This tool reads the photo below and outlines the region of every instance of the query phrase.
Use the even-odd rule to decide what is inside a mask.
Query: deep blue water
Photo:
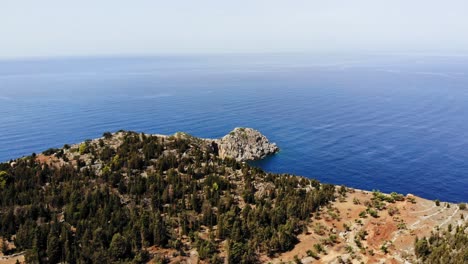
[[[282,150],[278,155],[256,163],[267,171],[292,173],[318,179],[324,182],[347,185],[368,190],[377,189],[386,192],[412,193],[426,198],[468,202],[468,57],[382,56],[309,56],[297,55],[256,55],[74,58],[0,61],[0,162],[68,143],[74,143],[101,136],[104,131],[133,130],[141,132],[170,134],[179,131],[184,131],[200,137],[221,137],[235,127],[246,126],[258,129],[279,145]]]

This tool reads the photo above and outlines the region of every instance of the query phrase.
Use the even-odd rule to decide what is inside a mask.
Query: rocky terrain
[[[374,192],[346,188],[346,192],[339,194],[337,199],[313,218],[312,222],[308,227],[308,231],[303,234],[299,235],[299,241],[291,251],[286,252],[275,258],[265,258],[265,262],[277,263],[290,262],[300,259],[302,264],[313,263],[415,263],[421,262],[415,257],[415,247],[414,243],[416,238],[430,237],[432,233],[461,226],[468,235],[468,224],[466,220],[467,209],[460,209],[459,204],[447,203],[441,203],[437,206],[435,202],[414,196],[410,194],[392,202],[385,202],[381,209],[375,209],[376,214],[369,214],[368,204],[373,203],[381,197],[391,197],[391,195]],[[323,252],[315,259],[308,250],[316,251],[317,245],[323,245]],[[440,263],[458,263],[460,262],[441,262]]]
[[[218,145],[219,151],[219,156],[222,158],[228,157],[236,159],[238,161],[257,160],[262,159],[269,155],[273,154],[279,151],[279,149],[276,144],[270,143],[268,139],[258,131],[251,128],[236,128],[225,136],[223,138],[214,140],[214,142]]]

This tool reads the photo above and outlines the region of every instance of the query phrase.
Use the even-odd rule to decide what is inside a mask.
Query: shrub
[[[339,189],[339,194],[344,197],[346,196],[347,190],[346,186],[342,185]]]
[[[404,196],[401,194],[395,193],[397,192],[393,192],[390,194],[392,198],[396,201],[402,201],[404,200]]]
[[[388,210],[389,215],[392,216],[396,214],[399,214],[400,213],[398,208],[394,207],[389,207]]]
[[[388,252],[388,248],[385,242],[381,247],[380,249],[381,249],[384,254],[387,254]]]
[[[325,252],[325,250],[321,244],[314,244],[313,246],[314,248],[318,253]]]
[[[112,133],[108,132],[104,132],[103,135],[104,138],[107,139],[113,138],[112,137]]]
[[[374,208],[378,209],[379,210],[383,210],[385,207],[385,203],[379,200],[374,200],[372,204]]]
[[[49,156],[54,154],[59,150],[56,148],[51,148],[47,149],[47,150],[43,152],[43,154]]]
[[[368,232],[365,230],[360,230],[357,234],[357,235],[361,240],[365,240],[367,235],[368,235]]]
[[[462,210],[466,210],[466,204],[464,203],[460,203],[459,205],[459,209]]]
[[[390,203],[394,203],[395,201],[393,197],[391,196],[385,196],[384,200]]]
[[[86,142],[81,144],[80,143],[79,150],[79,154],[82,155],[89,152],[88,145],[88,143]]]
[[[369,208],[368,210],[367,210],[370,215],[375,218],[379,217],[378,216],[377,210],[376,212],[374,209]]]
[[[397,226],[397,227],[399,230],[403,230],[406,229],[406,224],[402,222],[403,223],[399,223]]]
[[[354,241],[358,248],[362,248],[362,244],[361,241],[357,236],[356,238],[355,236]]]
[[[306,250],[308,251],[306,252],[308,256],[314,258],[314,259],[318,259],[320,258],[317,253],[316,253],[312,250],[308,249],[310,250]]]
[[[321,225],[323,224],[317,223],[314,227],[314,232],[318,235],[324,235],[325,233],[325,226]]]
[[[345,230],[346,231],[350,231],[351,229],[349,224],[345,223],[343,223],[343,227]]]
[[[337,236],[335,234],[331,234],[329,237],[329,240],[331,244],[333,244],[337,243]]]
[[[362,218],[366,218],[367,216],[367,215],[366,211],[363,211],[359,213],[359,217]]]

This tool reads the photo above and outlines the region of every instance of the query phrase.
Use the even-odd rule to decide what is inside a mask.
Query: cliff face
[[[221,139],[215,140],[215,142],[218,146],[218,150],[220,158],[230,157],[236,159],[237,161],[258,160],[275,153],[279,151],[279,149],[275,143],[270,143],[268,139],[258,131],[251,128],[236,128]]]

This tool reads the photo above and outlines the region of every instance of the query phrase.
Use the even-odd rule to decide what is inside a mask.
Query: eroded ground
[[[308,228],[309,232],[298,237],[300,241],[293,250],[271,259],[264,257],[265,262],[279,263],[300,260],[305,263],[414,263],[414,242],[416,237],[430,236],[431,230],[447,228],[450,224],[454,227],[465,223],[463,216],[466,212],[459,209],[457,204],[441,203],[438,207],[434,202],[410,195],[403,201],[396,201],[392,203],[387,203],[382,210],[375,210],[378,216],[374,217],[368,214],[359,216],[362,212],[366,212],[367,205],[374,196],[372,192],[357,190],[349,190],[345,198],[338,199],[328,208],[323,208],[319,216],[314,216]]]

